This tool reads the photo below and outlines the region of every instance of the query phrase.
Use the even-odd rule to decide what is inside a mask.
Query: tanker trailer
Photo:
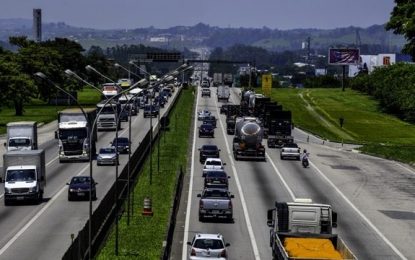
[[[244,159],[265,160],[265,148],[262,144],[263,134],[264,136],[264,130],[259,121],[256,117],[237,117],[235,125],[235,136],[233,140],[233,152],[235,160]]]

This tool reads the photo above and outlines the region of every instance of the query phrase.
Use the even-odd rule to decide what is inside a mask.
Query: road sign
[[[262,88],[263,92],[266,96],[270,96],[271,95],[272,81],[272,75],[270,74],[263,74],[262,77]]]

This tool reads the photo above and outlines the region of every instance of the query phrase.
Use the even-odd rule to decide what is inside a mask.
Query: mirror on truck
[[[337,212],[333,211],[332,212],[332,227],[337,227]]]
[[[5,141],[4,143],[4,147],[8,146],[7,145]]]
[[[274,214],[274,209],[271,209],[267,211],[267,225],[270,227],[274,226],[274,222],[273,218]]]

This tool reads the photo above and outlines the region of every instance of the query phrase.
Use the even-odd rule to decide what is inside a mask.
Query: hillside
[[[221,28],[200,23],[193,26],[176,26],[166,29],[159,29],[152,27],[127,30],[98,30],[90,28],[80,28],[71,26],[64,23],[44,23],[43,28],[43,38],[65,37],[78,41],[87,49],[93,45],[98,45],[104,48],[124,44],[142,44],[155,47],[183,49],[184,47],[191,48],[203,46],[211,48],[220,47],[225,48],[238,44],[252,45],[265,48],[272,51],[299,50],[307,37],[311,37],[311,45],[313,49],[323,50],[333,46],[354,46],[359,33],[362,46],[372,46],[368,49],[389,52],[399,52],[405,42],[404,37],[385,31],[384,25],[374,25],[367,28],[348,27],[327,30],[319,29],[299,29],[285,30],[271,29],[266,27],[260,28]],[[0,41],[6,41],[10,35],[32,35],[31,19],[0,19]]]

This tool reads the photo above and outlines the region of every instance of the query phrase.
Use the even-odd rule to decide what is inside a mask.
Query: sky
[[[11,0],[1,0],[0,18],[32,18],[32,8],[42,8],[42,21],[47,22],[62,22],[73,26],[98,29],[129,29],[153,26],[157,28],[166,28],[179,25],[191,26],[201,22],[213,26],[239,28],[237,27],[255,28],[267,27],[273,29],[315,28],[324,29],[353,26],[366,27],[376,24],[383,24],[387,22],[394,5],[394,0],[145,0]]]

